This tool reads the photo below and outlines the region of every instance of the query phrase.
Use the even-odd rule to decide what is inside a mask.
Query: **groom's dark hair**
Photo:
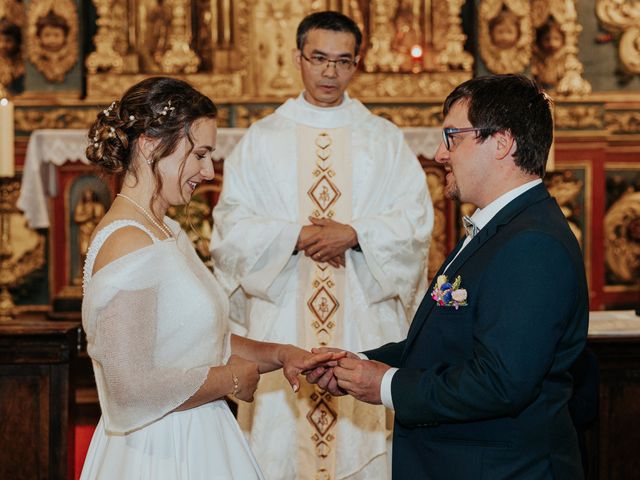
[[[299,50],[303,49],[307,35],[310,30],[318,29],[327,30],[338,32],[344,32],[353,34],[355,38],[355,50],[354,55],[358,55],[362,40],[362,35],[361,31],[355,22],[347,16],[339,12],[333,11],[323,11],[310,14],[302,20],[297,29],[296,38],[296,43]]]
[[[450,93],[443,106],[443,114],[446,115],[456,102],[466,103],[468,110],[468,119],[473,127],[480,128],[476,139],[483,141],[497,132],[509,131],[515,140],[517,148],[514,157],[514,162],[522,171],[542,177],[544,176],[548,154],[553,138],[553,122],[551,110],[551,100],[534,81],[522,75],[507,74],[473,78],[461,84]]]

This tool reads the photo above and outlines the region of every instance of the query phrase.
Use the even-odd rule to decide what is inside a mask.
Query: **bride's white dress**
[[[239,479],[264,479],[233,415],[223,399],[187,411],[173,412],[203,384],[210,366],[223,365],[229,356],[228,301],[214,277],[197,256],[186,234],[177,223],[167,218],[166,222],[173,230],[176,238],[161,241],[142,225],[130,220],[117,220],[98,232],[88,251],[84,274],[83,325],[87,336],[88,352],[92,359],[102,415],[91,442],[80,479]],[[117,259],[91,275],[96,255],[109,235],[119,228],[133,226],[144,231],[153,239],[153,244]]]

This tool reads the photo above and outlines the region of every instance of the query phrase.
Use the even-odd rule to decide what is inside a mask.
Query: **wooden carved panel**
[[[63,83],[66,74],[78,62],[78,17],[76,3],[72,0],[33,0],[28,4],[27,21],[27,50],[30,61],[36,68],[50,83]]]
[[[605,199],[606,210],[603,222],[605,259],[605,289],[609,291],[640,291],[640,165],[627,165],[610,165],[605,169],[606,195]]]
[[[592,169],[588,163],[578,162],[570,164],[556,163],[554,171],[546,174],[544,181],[549,192],[556,200],[567,220],[569,227],[576,237],[583,253],[587,278],[590,278],[591,266],[591,255],[592,235],[590,214],[592,198]]]

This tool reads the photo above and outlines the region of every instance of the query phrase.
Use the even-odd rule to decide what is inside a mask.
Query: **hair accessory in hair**
[[[167,104],[168,105],[165,105],[160,113],[160,115],[165,116],[170,113],[170,112],[175,110],[175,107],[171,106],[171,100],[169,100]]]
[[[129,120],[131,121],[135,121],[135,116],[133,115],[129,115]]]
[[[103,110],[103,114],[106,116],[110,116],[109,115],[114,108],[116,104],[116,103],[114,100],[109,107],[107,109]]]

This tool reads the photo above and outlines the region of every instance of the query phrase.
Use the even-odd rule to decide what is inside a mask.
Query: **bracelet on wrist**
[[[229,370],[231,374],[233,385],[233,390],[230,394],[230,395],[235,397],[239,390],[240,389],[238,376],[237,378],[233,371],[229,366]]]

